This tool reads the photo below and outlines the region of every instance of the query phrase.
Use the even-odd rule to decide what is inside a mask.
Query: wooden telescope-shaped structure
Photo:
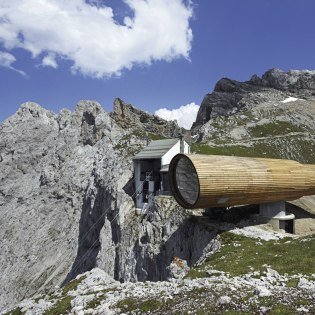
[[[202,155],[195,155],[178,154],[171,161],[169,170],[171,188],[176,200],[182,207],[190,209],[212,207],[224,207],[237,205],[271,203],[279,201],[292,200],[308,195],[315,195],[315,165],[301,164],[295,161],[288,160],[257,158],[251,158],[228,156]]]

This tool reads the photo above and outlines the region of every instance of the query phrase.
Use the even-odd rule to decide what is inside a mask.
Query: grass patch
[[[89,309],[89,308],[94,309],[99,306],[104,298],[104,295],[109,292],[112,292],[117,291],[116,287],[107,289],[101,291],[102,295],[99,296],[94,299],[88,303],[87,304],[86,308]],[[90,292],[86,294],[89,295],[87,294],[92,294],[95,292]]]
[[[252,137],[260,137],[284,135],[293,132],[303,132],[308,131],[298,126],[293,124],[287,121],[274,121],[276,122],[272,122],[265,124],[259,125],[249,128],[249,131]]]
[[[216,146],[210,146],[204,143],[193,143],[191,146],[191,151],[198,154],[219,155],[250,157],[259,157],[281,159],[292,159],[304,163],[315,163],[315,159],[314,140],[308,140],[296,135],[290,137],[279,139],[276,138],[251,142],[251,146],[241,145],[234,145],[231,143],[226,142]]]
[[[250,152],[250,148],[243,146],[228,146],[220,147],[222,146],[214,147],[208,146],[207,144],[197,143],[193,143],[191,147],[191,152],[202,154],[215,155],[228,155],[245,156],[249,156]]]
[[[77,279],[75,279],[66,284],[63,288],[62,294],[65,295],[67,295],[68,292],[74,290],[76,290],[79,284],[85,279],[86,279],[86,276],[85,275]]]
[[[18,307],[8,312],[3,314],[4,315],[22,315],[26,313],[22,312],[20,307]]]
[[[269,143],[261,141],[262,142],[257,142],[252,144],[251,146],[233,145],[227,143],[221,146],[209,146],[203,143],[193,143],[191,147],[191,151],[199,154],[216,155],[238,156],[243,157],[250,157],[287,158],[284,152],[280,150],[275,150],[275,147],[273,143]]]
[[[221,314],[228,315],[251,315],[253,314],[248,312],[234,311],[226,311]]]
[[[72,298],[71,296],[67,296],[65,297],[64,297],[55,304],[49,309],[44,312],[43,315],[57,315],[66,314],[70,312],[71,310],[71,302]]]
[[[146,313],[157,311],[168,310],[174,305],[174,301],[170,300],[165,301],[161,300],[151,299],[145,300],[145,301],[133,298],[127,298],[117,303],[116,307],[120,309],[123,313],[124,312],[138,311]]]
[[[298,279],[289,279],[286,284],[287,287],[296,288],[299,281]]]
[[[223,271],[235,276],[248,273],[254,270],[261,272],[265,271],[263,265],[269,265],[280,273],[296,274],[298,273],[307,274],[311,274],[315,272],[315,268],[314,264],[315,258],[315,236],[307,237],[308,241],[303,241],[304,238],[294,239],[290,239],[290,243],[286,244],[287,238],[277,241],[260,241],[261,245],[256,245],[257,239],[250,238],[228,232],[221,233],[222,245],[221,249],[210,257],[201,265],[190,270],[186,277],[191,278],[200,278],[205,277],[205,270],[212,269]],[[238,246],[234,246],[236,242]]]
[[[268,314],[273,315],[294,315],[297,313],[289,307],[285,305],[278,304],[278,305],[272,307],[268,313]]]
[[[100,305],[102,300],[103,300],[103,296],[99,297],[95,299],[94,299],[88,303],[87,302],[86,309],[94,309],[98,307]]]

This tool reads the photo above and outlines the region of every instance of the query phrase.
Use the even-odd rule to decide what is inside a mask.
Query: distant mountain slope
[[[192,135],[195,141],[194,148],[196,152],[216,154],[230,154],[246,156],[256,156],[294,159],[306,163],[315,163],[315,72],[309,71],[290,71],[286,74],[276,68],[265,73],[261,79],[256,76],[252,77],[250,81],[244,82],[239,82],[228,79],[223,79],[218,82],[213,93],[206,95],[200,109],[192,131]]]

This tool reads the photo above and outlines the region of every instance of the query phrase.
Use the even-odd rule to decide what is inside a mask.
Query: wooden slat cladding
[[[171,186],[174,195],[179,204],[186,208],[224,207],[227,206],[273,202],[284,200],[293,200],[306,195],[311,195],[315,194],[315,165],[301,164],[295,161],[289,160],[238,157],[230,156],[194,155],[177,154],[171,162],[169,174]],[[197,174],[197,179],[194,179],[198,193],[191,193],[191,183],[187,183],[189,198],[185,198],[185,181],[181,180],[179,188],[176,179],[176,171],[179,172],[178,167],[178,161],[185,158],[185,162],[180,165],[192,164],[186,169]],[[196,178],[196,174],[187,174],[186,178]],[[186,171],[182,168],[180,172]],[[198,197],[191,198],[198,195]]]

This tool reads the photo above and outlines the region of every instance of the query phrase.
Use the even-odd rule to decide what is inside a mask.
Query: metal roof
[[[135,155],[134,159],[155,159],[160,158],[174,146],[179,140],[180,139],[165,139],[161,140],[157,140],[153,141],[146,147],[137,154]]]

